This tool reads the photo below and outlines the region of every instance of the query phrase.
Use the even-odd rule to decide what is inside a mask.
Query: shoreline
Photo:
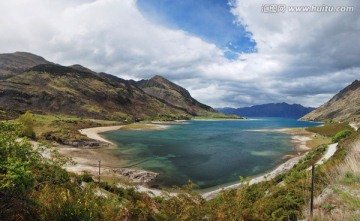
[[[292,158],[281,164],[271,171],[262,175],[253,177],[249,181],[249,185],[251,185],[272,179],[278,175],[283,173],[293,168],[293,166],[299,162],[305,155],[304,153],[303,155],[295,157]],[[215,197],[222,191],[226,190],[237,189],[239,188],[244,184],[239,181],[238,183],[232,184],[228,186],[220,187],[214,190],[202,193],[202,197],[206,200],[209,200]]]
[[[291,141],[294,145],[294,147],[293,147],[295,151],[303,152],[307,151],[311,149],[312,148],[308,146],[307,142],[312,140],[316,135],[315,133],[306,131],[305,128],[283,128],[281,129],[272,129],[252,130],[248,130],[246,131],[261,132],[270,132],[283,133],[291,135]]]
[[[286,133],[291,135],[292,142],[294,145],[294,150],[299,151],[297,155],[286,155],[283,157],[291,157],[283,163],[279,165],[274,169],[266,173],[261,175],[255,176],[249,180],[249,186],[263,181],[271,180],[278,175],[283,173],[293,168],[293,166],[297,164],[308,152],[311,148],[307,146],[306,142],[311,140],[315,133],[307,132],[306,133],[305,128],[284,128],[282,129],[256,130],[251,130],[257,132],[273,132]],[[240,188],[243,184],[239,181],[240,182],[226,186],[220,187],[214,190],[208,191],[201,193],[202,197],[207,200],[212,199],[222,191],[224,190],[228,190]]]
[[[259,132],[273,132],[286,133],[291,135],[291,141],[293,144],[293,148],[298,154],[285,155],[282,159],[289,158],[285,162],[279,165],[274,169],[267,173],[251,178],[249,182],[250,185],[271,179],[277,175],[285,172],[291,169],[311,148],[306,145],[307,141],[311,140],[315,133],[308,132],[303,128],[282,128],[284,129],[261,130],[252,130]],[[99,140],[114,145],[113,143],[100,136],[100,133],[110,131],[122,129],[126,130],[125,125],[120,125],[118,126],[98,127],[79,130],[79,132],[89,137],[89,138]],[[84,153],[85,157],[74,157],[74,161],[78,163],[78,165],[68,166],[67,169],[73,172],[97,171],[97,165],[89,164],[87,155],[89,154]],[[212,190],[200,193],[204,199],[210,199],[214,197],[223,190],[234,189],[241,187],[242,183],[238,182],[237,183],[226,186],[219,187],[214,190]],[[145,192],[150,193],[156,196],[159,196],[163,190],[150,188],[146,187],[146,184],[140,182],[140,184],[136,184],[136,188],[141,192]],[[74,155],[69,149],[76,150],[83,152],[83,149],[73,148],[59,148],[66,150],[60,152],[69,152],[64,154],[70,156]],[[95,157],[101,158],[101,153],[96,153],[96,150],[90,150],[92,155]],[[155,125],[154,129],[159,126],[157,129],[166,129],[167,125]],[[153,172],[142,170],[138,170],[129,168],[129,170],[136,171],[141,171],[146,174]],[[107,159],[107,156],[105,162],[115,162],[116,159]],[[110,175],[112,169],[105,169],[104,167],[104,172],[108,170],[106,174]],[[128,179],[137,182],[129,177],[127,177]],[[110,157],[116,158],[114,155]],[[112,171],[113,175],[116,172]],[[144,128],[145,130],[150,128]],[[122,174],[116,174],[120,176]],[[131,125],[129,129],[131,130]]]
[[[96,140],[107,143],[111,145],[115,145],[114,144],[101,136],[100,133],[122,129],[121,128],[125,126],[123,125],[119,125],[115,126],[111,126],[99,127],[87,128],[78,130],[80,133],[88,137],[88,138]]]
[[[167,125],[139,124],[129,124],[132,126],[126,125],[109,126],[88,128],[79,130],[80,133],[92,139],[107,143],[111,147],[104,147],[96,149],[86,149],[62,145],[56,146],[61,154],[72,158],[76,165],[65,165],[64,167],[67,171],[79,174],[88,173],[92,175],[95,180],[98,179],[99,161],[101,161],[101,177],[113,179],[117,179],[117,182],[124,181],[120,183],[133,183],[135,188],[140,192],[150,193],[156,196],[160,196],[164,190],[148,188],[146,184],[155,178],[159,174],[154,172],[138,169],[121,167],[121,158],[120,158],[105,151],[111,149],[116,145],[99,134],[107,131],[124,130],[163,130],[170,127]],[[176,193],[169,193],[172,195]]]

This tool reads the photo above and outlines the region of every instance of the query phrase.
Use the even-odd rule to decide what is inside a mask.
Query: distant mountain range
[[[302,117],[301,119],[306,120],[321,121],[332,120],[341,121],[356,122],[360,122],[360,81],[356,80],[343,89],[327,102],[315,110],[308,114]]]
[[[50,62],[39,56],[29,53],[17,52],[9,54],[0,54],[0,111],[6,111],[11,113],[29,111],[36,113],[49,113],[91,118],[125,120],[123,119],[142,120],[160,117],[182,119],[203,114],[216,113],[214,109],[195,100],[186,89],[167,80],[159,75],[149,80],[144,80],[137,82],[132,80],[128,81],[105,73],[97,73],[80,65],[64,66]]]
[[[305,107],[299,104],[276,103],[268,103],[270,104],[255,105],[250,107],[236,108],[217,108],[217,110],[223,113],[228,114],[232,114],[245,117],[278,117],[295,118],[297,119],[307,114],[315,109],[316,108],[309,107]]]

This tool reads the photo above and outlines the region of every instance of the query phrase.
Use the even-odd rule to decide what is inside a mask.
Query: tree
[[[56,151],[48,147],[40,144],[34,148],[27,138],[23,138],[19,139],[19,135],[24,133],[24,124],[4,123],[0,122],[0,220],[50,220],[38,218],[41,214],[38,210],[46,208],[47,205],[40,206],[38,203],[40,198],[33,197],[42,193],[42,190],[48,186],[52,186],[61,188],[70,182],[69,174],[61,167],[66,161],[66,159],[58,156]],[[43,157],[43,153],[49,153],[50,158]],[[24,119],[26,120],[31,119],[28,114]]]

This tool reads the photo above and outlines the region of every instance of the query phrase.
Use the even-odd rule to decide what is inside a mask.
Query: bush
[[[93,182],[93,180],[92,175],[86,173],[80,176],[81,181],[86,182],[86,183]]]
[[[20,116],[19,119],[19,120],[24,126],[22,135],[26,137],[34,139],[35,137],[34,126],[35,120],[33,114],[29,112],[26,112],[26,113]]]
[[[353,133],[349,130],[344,130],[339,132],[332,138],[332,142],[335,143],[336,143],[345,138],[351,135]]]

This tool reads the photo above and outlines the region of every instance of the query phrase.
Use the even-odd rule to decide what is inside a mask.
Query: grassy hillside
[[[170,106],[146,94],[136,86],[126,81],[113,76],[84,71],[73,68],[50,64],[34,66],[27,71],[4,80],[0,80],[0,108],[11,110],[15,110],[24,112],[30,110],[35,113],[59,114],[64,115],[112,120],[135,121],[147,118],[156,118],[160,115],[178,115],[179,117],[188,115],[184,111]]]
[[[306,130],[328,137],[332,138],[333,137],[338,133],[342,131],[347,130],[353,131],[353,128],[347,123],[341,123],[335,122],[333,123],[328,123],[322,126],[318,127],[311,127],[306,129]]]
[[[357,143],[350,144],[347,156],[344,161],[335,166],[332,171],[326,174],[329,184],[315,200],[314,209],[314,216],[315,220],[325,220],[329,221],[348,220],[358,220],[360,217],[360,194],[359,190],[360,184],[360,166],[358,162],[360,161],[360,141],[356,142]],[[304,207],[304,213],[309,215],[309,207]]]
[[[327,102],[315,110],[311,112],[300,119],[306,120],[321,121],[330,121],[353,122],[360,123],[360,81],[356,80],[343,89]]]
[[[199,102],[191,96],[189,92],[184,88],[160,76],[155,76],[148,80],[142,80],[135,83],[143,90],[143,91],[152,96],[157,98],[166,103],[172,106],[183,110],[189,114],[194,116],[203,115],[208,115],[212,114],[217,113],[214,109],[206,105]]]
[[[42,57],[30,53],[22,52],[16,52],[14,53],[4,54],[0,54],[0,79],[5,79],[23,72],[28,69],[37,65],[44,64],[50,64],[52,63],[46,60]]]
[[[89,118],[131,122],[145,120],[170,120],[189,119],[193,116],[201,115],[208,117],[218,113],[212,108],[195,100],[186,89],[160,76],[156,76],[149,80],[143,80],[139,82],[125,80],[105,73],[97,73],[80,65],[64,66],[52,63],[37,55],[21,52],[9,54],[0,54],[0,119],[13,119],[27,111],[39,114],[53,114]]]

